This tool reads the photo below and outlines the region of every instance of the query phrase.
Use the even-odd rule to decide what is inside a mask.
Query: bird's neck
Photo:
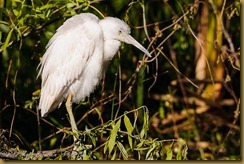
[[[113,59],[113,58],[119,49],[119,48],[121,44],[121,42],[116,40],[109,39],[105,39],[104,46],[104,61],[107,62],[108,62]]]

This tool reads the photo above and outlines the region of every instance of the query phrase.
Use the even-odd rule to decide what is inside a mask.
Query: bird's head
[[[105,39],[110,39],[115,40],[121,42],[125,42],[125,43],[133,45],[143,52],[148,56],[151,57],[150,53],[138,42],[133,38],[130,34],[131,31],[129,26],[123,21],[117,18],[111,17],[107,17],[100,21],[101,27],[102,27]]]

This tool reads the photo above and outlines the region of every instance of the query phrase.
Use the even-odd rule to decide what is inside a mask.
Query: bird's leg
[[[71,98],[72,100],[72,96],[73,95],[69,94],[67,100],[65,104],[66,106],[67,111],[69,115],[71,127],[72,128],[72,132],[74,133],[73,137],[74,139],[74,143],[76,143],[77,139],[75,135],[78,131],[78,129],[76,125],[76,124],[72,110],[72,103]]]
[[[104,124],[103,117],[102,119],[103,105],[103,100],[105,93],[104,94],[105,80],[105,75],[104,78],[102,80],[102,93],[101,97],[100,110],[100,115],[99,115],[102,125]]]

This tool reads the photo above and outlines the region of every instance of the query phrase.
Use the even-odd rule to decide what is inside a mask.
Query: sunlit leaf
[[[89,155],[85,155],[83,158],[83,160],[89,160],[90,159]]]
[[[167,154],[166,159],[167,160],[172,160],[172,158],[173,154],[172,149],[170,149],[168,150],[166,156]]]
[[[121,142],[118,141],[116,142],[119,149],[122,155],[124,160],[127,160],[128,158],[128,154]]]
[[[130,121],[130,120],[127,115],[124,115],[124,122],[128,133],[131,134],[132,134],[133,129],[134,129]]]
[[[182,155],[184,154],[183,149],[185,147],[186,143],[182,138],[179,138],[178,141],[178,151],[176,157],[177,160],[182,160]]]
[[[75,6],[75,3],[69,3],[65,6],[67,6],[67,8],[71,8]]]
[[[108,148],[108,144],[109,143],[105,144],[103,151],[103,152],[105,155]]]
[[[51,4],[48,3],[44,5],[39,8],[39,10],[44,10],[54,7],[54,6],[55,5]]]
[[[110,136],[108,143],[109,155],[111,153],[114,147],[116,139],[117,133],[119,129],[121,121],[120,119],[119,119],[112,130]]]
[[[182,151],[182,155],[184,160],[187,160],[187,157],[188,147],[186,146],[185,145]]]
[[[143,125],[142,129],[140,133],[140,137],[142,138],[146,138],[147,137],[148,123],[148,117],[149,117],[147,112],[143,111],[145,112],[142,114],[144,114],[143,121]]]
[[[148,150],[150,148],[148,147],[142,147],[140,148],[135,148],[132,150],[139,151]]]
[[[18,16],[20,12],[19,11],[14,9],[13,12],[15,16]]]
[[[173,154],[172,147],[174,143],[173,141],[171,144],[172,145],[170,145],[168,150],[166,154],[166,160],[172,160]]]
[[[140,138],[144,138],[145,134],[145,132],[144,128],[143,128],[140,133]]]
[[[153,151],[154,151],[156,147],[154,146],[150,149],[149,149],[146,155],[146,159],[148,159],[153,155]]]
[[[177,153],[176,158],[178,160],[182,160],[182,150],[180,148]]]
[[[134,129],[131,123],[129,117],[128,119],[127,115],[124,115],[124,123],[127,131],[129,135],[128,136],[129,145],[131,149],[133,148],[132,143],[132,139],[130,135],[132,135],[133,129]]]

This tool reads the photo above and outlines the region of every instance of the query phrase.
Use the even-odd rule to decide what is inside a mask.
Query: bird
[[[150,53],[138,42],[130,35],[131,30],[128,24],[116,17],[107,17],[100,19],[95,15],[91,13],[80,13],[69,18],[59,27],[51,38],[46,46],[46,50],[38,66],[39,71],[37,77],[41,76],[41,91],[38,109],[40,110],[42,118],[46,116],[51,112],[60,107],[64,100],[69,117],[72,131],[74,132],[78,132],[77,126],[73,115],[72,108],[72,103],[79,103],[91,94],[105,75],[109,63],[118,51],[122,42],[133,45],[143,52],[149,57],[151,57]]]

